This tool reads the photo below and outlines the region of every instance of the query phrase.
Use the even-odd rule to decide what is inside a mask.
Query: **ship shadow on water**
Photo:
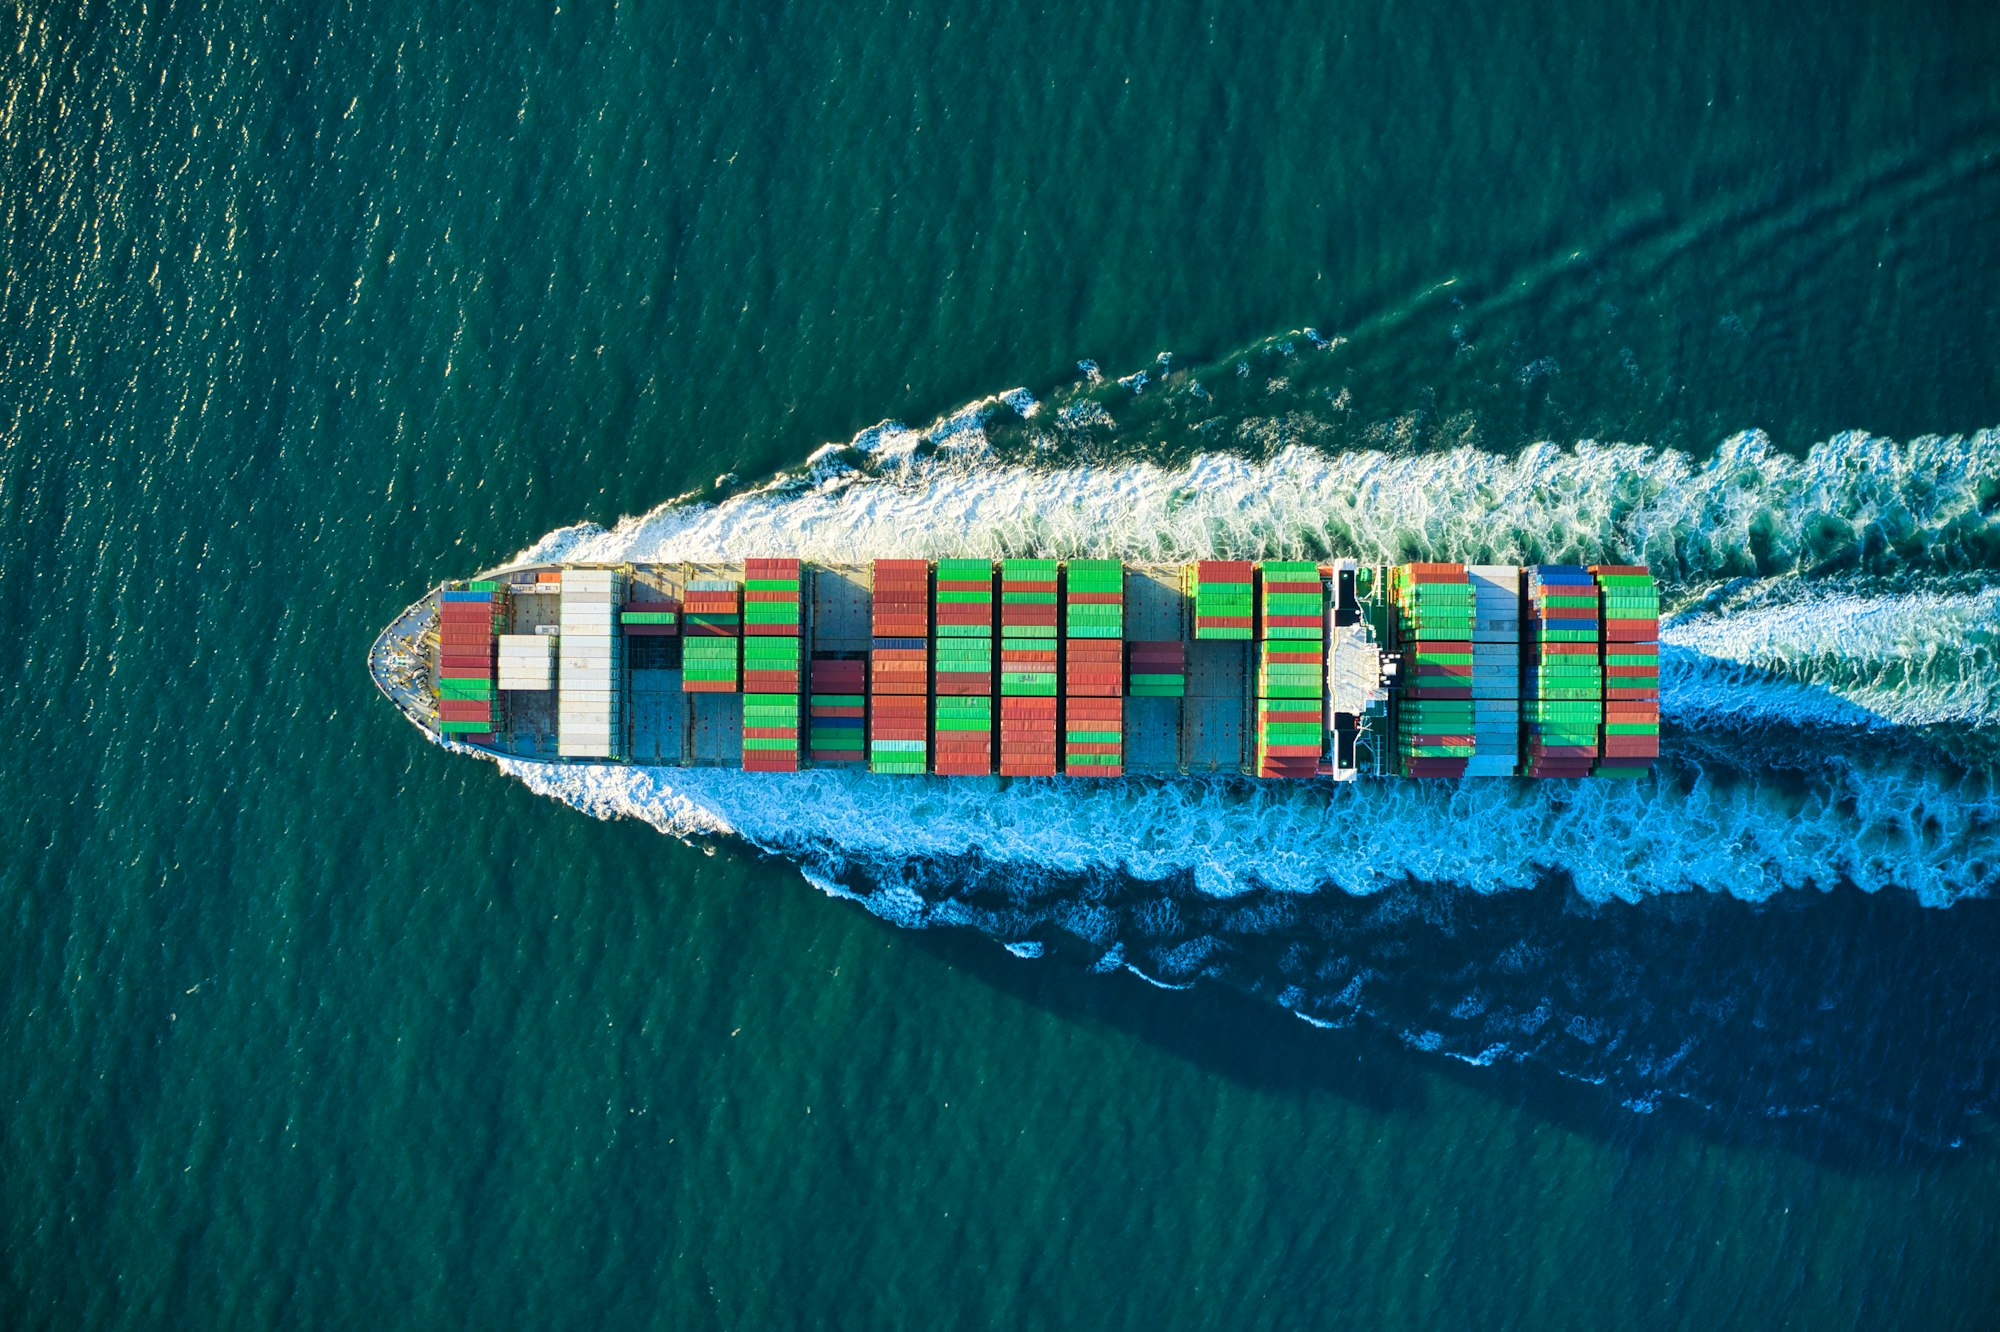
[[[977,930],[945,927],[897,933],[997,990],[1071,1022],[1102,1024],[1245,1086],[1282,1095],[1335,1096],[1380,1112],[1423,1113],[1439,1077],[1625,1151],[1649,1152],[1677,1134],[1774,1149],[1849,1171],[1946,1165],[1979,1148],[2000,1084],[2000,911],[1984,900],[1941,911],[1843,886],[1753,904],[1717,896],[1671,895],[1598,907],[1580,900],[1557,876],[1531,891],[1485,895],[1420,883],[1367,899],[1327,893],[1280,930],[1213,947],[1199,975],[1175,979],[1189,988],[1168,991],[1127,973],[1097,974],[1103,949],[1038,932],[1039,958],[1017,958]],[[1188,931],[1209,926],[1200,900],[1179,897]],[[1334,974],[1309,991],[1295,977],[1302,964]],[[1126,946],[1126,959],[1143,969],[1153,948]],[[1103,902],[1105,883],[1068,885]],[[1299,1019],[1286,1004],[1337,1026],[1330,1030]],[[1173,886],[1131,885],[1156,894]]]

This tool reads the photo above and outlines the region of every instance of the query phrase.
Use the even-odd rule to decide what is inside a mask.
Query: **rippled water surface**
[[[926,7],[206,4],[17,5],[0,49],[5,281],[0,283],[0,630],[14,649],[0,898],[13,942],[0,982],[0,1320],[10,1327],[1985,1326],[1994,1301],[2000,1036],[2000,304],[2000,24],[1975,6],[1606,6]],[[372,694],[362,663],[372,633],[429,584],[528,551],[566,557],[1019,553],[1649,561],[1666,583],[1664,762],[1647,783],[1278,790],[1231,782],[1048,784],[501,767],[431,747]]]

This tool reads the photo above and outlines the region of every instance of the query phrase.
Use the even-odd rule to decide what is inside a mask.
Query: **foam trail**
[[[768,851],[799,857],[823,876],[975,860],[1016,870],[1024,896],[1051,878],[1111,875],[1138,880],[1184,879],[1206,897],[1225,898],[1249,892],[1378,894],[1414,879],[1494,892],[1530,888],[1555,870],[1570,878],[1581,896],[1600,902],[1695,890],[1760,901],[1783,890],[1850,882],[1870,892],[1896,887],[1940,907],[1985,890],[1993,880],[2000,804],[1983,780],[1863,767],[1837,757],[1814,771],[1772,780],[1686,767],[1668,779],[1632,783],[1384,782],[1299,789],[1202,780],[1085,782],[896,779],[827,770],[772,776],[717,769],[562,766],[503,761],[502,767],[534,789],[597,815],[635,817],[673,835],[731,832]]]
[[[1978,567],[2000,544],[2000,432],[1899,442],[1844,433],[1792,459],[1755,431],[1727,439],[1710,459],[1628,445],[1535,446],[1511,457],[1465,448],[1419,455],[1284,448],[1261,460],[1211,453],[1172,467],[1131,459],[1041,468],[1000,460],[988,429],[1035,418],[1040,404],[1018,390],[968,405],[917,430],[889,421],[815,454],[801,472],[721,503],[674,503],[606,530],[587,526],[552,532],[523,557],[584,561],[722,559],[784,551],[809,559],[1025,552],[1164,560],[1343,553],[1374,559],[1646,561],[1683,588],[1834,561],[1865,571]],[[1227,782],[935,782],[820,771],[774,778],[731,771],[502,765],[532,787],[600,815],[638,817],[680,837],[729,832],[802,862],[818,883],[861,869],[887,887],[861,895],[875,911],[911,924],[967,920],[965,904],[935,901],[898,879],[898,866],[972,861],[1008,868],[1024,895],[1054,875],[1185,881],[1211,900],[1264,890],[1368,896],[1413,879],[1506,892],[1561,872],[1594,902],[1696,890],[1759,900],[1786,889],[1851,882],[1871,891],[1897,886],[1936,906],[1983,891],[1993,877],[1994,796],[1987,781],[1829,756],[1796,772],[1750,775],[1688,757],[1642,783],[1379,783],[1301,790]],[[1666,631],[1666,711],[1691,727],[1757,721],[1805,727],[1993,723],[1996,694],[1991,627],[2000,593],[1830,592],[1794,576],[1753,595],[1685,612]]]
[[[849,559],[857,550],[893,556],[1045,554],[1167,561],[1341,554],[1380,560],[1434,558],[1481,562],[1647,562],[1671,583],[1695,583],[1844,562],[1868,570],[1985,567],[2000,550],[2000,515],[1988,501],[2000,487],[2000,432],[1896,442],[1855,433],[1829,438],[1799,460],[1780,453],[1757,431],[1730,438],[1706,462],[1672,451],[1618,444],[1536,445],[1512,457],[1465,448],[1418,455],[1283,448],[1263,460],[1211,453],[1170,468],[1141,460],[1041,468],[997,460],[987,429],[1035,413],[1034,399],[1019,390],[969,405],[918,431],[889,422],[815,454],[804,471],[721,503],[673,503],[605,530],[587,525],[551,532],[521,557],[583,561],[725,559],[780,551],[818,560]]]
[[[1662,629],[1663,712],[1681,724],[1715,727],[1748,722],[1851,727],[1960,725],[1989,728],[2000,721],[2000,588],[1971,593],[1899,592],[1878,595],[1838,591],[1826,593],[1797,585],[1759,591],[1757,604],[1715,612],[1691,613],[1669,622]]]

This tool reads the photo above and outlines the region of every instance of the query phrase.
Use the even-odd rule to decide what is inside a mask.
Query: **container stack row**
[[[1058,569],[1055,560],[1004,560],[1001,566],[1000,773],[1012,776],[1052,776],[1056,773]]]
[[[553,634],[530,633],[526,634],[501,634],[498,639],[498,688],[503,691],[547,692],[555,686],[555,648],[558,640]]]
[[[1081,560],[1069,562],[1066,569],[1064,633],[1065,668],[1063,718],[1065,771],[1074,776],[1118,777],[1123,775],[1124,733],[1123,683],[1124,571],[1122,563],[1114,560]]]
[[[742,739],[742,767],[754,771],[797,771],[800,765],[801,626],[802,582],[800,562],[794,558],[761,558],[745,561],[743,676],[745,693]]]
[[[473,583],[465,589],[441,592],[439,605],[440,639],[436,680],[439,732],[466,743],[490,743],[497,723],[494,673],[497,620],[502,601],[493,583]]]
[[[1598,775],[1605,777],[1640,777],[1650,770],[1657,759],[1659,747],[1658,596],[1656,581],[1645,566],[1597,566],[1590,566],[1600,588],[1603,619],[1605,721]]]
[[[810,758],[814,763],[861,762],[866,756],[864,737],[868,664],[858,659],[819,658],[812,661],[808,748]]]
[[[1256,739],[1255,772],[1258,777],[1300,779],[1315,775],[1324,744],[1324,587],[1315,563],[1299,561],[1265,561],[1258,572],[1262,588],[1262,633],[1256,649]]]
[[[1253,635],[1253,565],[1246,561],[1200,561],[1193,566],[1190,588],[1194,603],[1195,628],[1194,637],[1199,640],[1250,640]]]
[[[938,561],[935,570],[936,625],[933,771],[942,775],[986,775],[992,772],[994,580],[991,560],[948,559]]]
[[[656,599],[626,602],[620,612],[620,626],[627,637],[672,637],[681,634],[681,602],[674,598],[661,597]]]
[[[1476,750],[1476,705],[1474,697],[1475,590],[1462,564],[1410,563],[1393,570],[1391,582],[1405,681],[1396,728],[1398,770],[1407,777],[1464,777]]]
[[[1578,778],[1590,774],[1597,764],[1604,713],[1599,592],[1589,570],[1576,566],[1541,565],[1530,568],[1528,579],[1528,648],[1523,710],[1527,745],[1525,776]]]
[[[557,719],[558,754],[564,757],[607,758],[618,756],[622,729],[622,640],[615,632],[614,617],[621,600],[624,576],[615,570],[564,569],[561,576],[559,623],[560,668]]]
[[[1068,560],[1065,571],[1064,616],[1064,637],[1073,640],[1123,640],[1124,584],[1123,563],[1117,560]]]
[[[1473,753],[1466,766],[1467,776],[1503,777],[1513,775],[1519,767],[1521,657],[1520,653],[1521,573],[1519,566],[1481,565],[1468,568],[1468,578],[1473,594],[1473,620],[1471,633]]]
[[[683,612],[682,689],[686,692],[734,693],[739,691],[739,653],[742,627],[740,589],[735,580],[718,577],[700,577],[687,582]]]
[[[870,666],[869,761],[872,772],[894,774],[923,774],[928,766],[928,723],[930,616],[930,568],[927,560],[880,559],[873,562],[871,626],[873,636]]]
[[[1186,650],[1184,641],[1131,642],[1128,646],[1127,694],[1132,697],[1162,697],[1183,698],[1186,694]]]

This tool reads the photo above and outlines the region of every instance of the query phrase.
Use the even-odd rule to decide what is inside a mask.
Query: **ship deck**
[[[1125,640],[1186,642],[1186,698],[1125,698],[1125,768],[1128,775],[1232,774],[1252,771],[1254,738],[1252,660],[1248,642],[1193,640],[1181,565],[1125,565]],[[627,761],[644,764],[736,768],[742,763],[743,694],[682,692],[678,637],[628,640],[658,646],[633,649],[623,674],[622,751]],[[807,663],[817,654],[865,654],[871,650],[872,564],[810,564],[802,572],[801,656]],[[393,622],[371,651],[371,671],[387,695],[418,725],[435,730],[426,663],[435,646],[436,592]],[[527,760],[558,761],[554,690],[508,690],[494,739],[476,748]],[[560,597],[557,583],[532,584],[534,576],[563,566],[540,564],[504,567],[478,576],[510,582],[500,633],[529,634],[557,625]],[[631,577],[630,597],[640,600],[683,597],[690,580],[705,576],[742,579],[741,564],[653,563],[620,565]],[[811,766],[864,767],[858,762]]]

